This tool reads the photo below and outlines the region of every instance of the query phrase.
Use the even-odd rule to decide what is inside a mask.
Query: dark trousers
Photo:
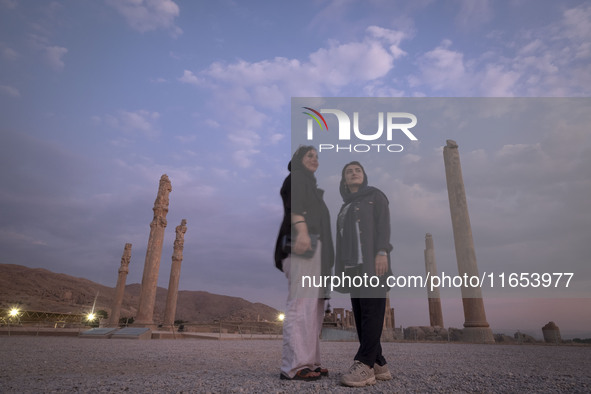
[[[385,365],[386,361],[382,354],[382,349],[380,341],[383,327],[385,313],[386,299],[385,298],[351,298],[352,307],[354,315],[357,332],[360,345],[354,360],[357,360],[373,368],[375,363],[381,366]]]

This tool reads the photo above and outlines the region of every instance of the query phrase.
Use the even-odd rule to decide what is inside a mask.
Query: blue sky
[[[83,1],[34,1],[0,0],[0,184],[0,262],[41,267],[114,286],[124,243],[133,243],[128,283],[140,283],[158,179],[166,172],[173,185],[159,284],[167,287],[175,228],[184,217],[188,220],[180,288],[240,296],[282,309],[286,295],[284,277],[273,267],[272,250],[282,211],[278,192],[291,154],[290,97],[588,97],[591,91],[591,5],[584,1],[330,1],[274,2],[129,0]],[[400,158],[400,171],[375,186],[391,189],[391,204],[404,207],[438,205],[436,216],[413,235],[418,261],[401,254],[399,264],[403,271],[421,272],[425,232],[433,232],[439,269],[454,262],[449,239],[451,231],[440,152],[446,138],[455,138],[460,146],[479,266],[486,267],[496,251],[505,259],[517,257],[530,261],[527,270],[534,270],[536,259],[555,250],[558,260],[588,262],[590,167],[589,156],[591,144],[588,131],[570,127],[566,120],[560,133],[544,130],[513,134],[474,132],[420,137],[422,150],[409,148]],[[508,315],[502,300],[484,301],[492,327],[541,327],[550,320],[572,329],[591,323],[559,303],[569,296],[589,308],[589,293],[561,291],[554,313],[533,313],[540,301],[524,292],[515,313]],[[399,324],[427,324],[426,299],[403,294],[391,295]],[[463,322],[459,302],[452,297],[444,302],[445,325],[460,326]],[[555,234],[562,234],[566,242],[537,253]],[[502,215],[489,208],[496,205],[514,224],[490,222]],[[525,234],[537,242],[522,245],[514,240]],[[409,234],[398,226],[392,233],[400,240]],[[589,281],[589,270],[577,274],[580,281]],[[340,206],[336,201],[329,206],[334,217]],[[534,231],[548,227],[546,239]],[[483,241],[501,233],[492,245]],[[406,219],[393,212],[393,223]],[[532,315],[514,324],[526,311]],[[554,226],[539,217],[547,214]]]

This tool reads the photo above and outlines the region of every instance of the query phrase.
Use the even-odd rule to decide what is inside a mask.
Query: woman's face
[[[364,175],[363,170],[360,166],[355,164],[350,164],[352,165],[347,166],[345,170],[345,183],[350,189],[351,187],[358,188],[363,184],[364,179]]]
[[[318,160],[318,155],[316,150],[314,149],[310,149],[304,156],[302,160],[302,163],[305,168],[309,171],[314,173],[317,169],[319,165]]]

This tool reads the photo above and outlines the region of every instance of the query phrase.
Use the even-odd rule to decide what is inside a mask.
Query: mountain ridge
[[[115,289],[87,279],[53,272],[44,268],[30,268],[25,266],[12,264],[0,264],[0,308],[9,308],[18,304],[18,308],[33,311],[64,313],[85,313],[90,311],[96,299],[95,310],[106,310],[110,315]],[[275,321],[279,311],[262,303],[248,301],[238,297],[215,294],[204,291],[179,290],[175,320],[196,323],[210,323],[214,321]],[[120,317],[136,317],[141,284],[134,283],[126,285]],[[154,321],[159,323],[164,317],[167,289],[158,286],[156,293],[156,301],[154,311]]]

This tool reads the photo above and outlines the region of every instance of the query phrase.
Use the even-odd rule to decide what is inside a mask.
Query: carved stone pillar
[[[444,328],[443,321],[439,287],[434,287],[432,290],[429,282],[427,285],[429,311],[430,325],[433,327],[438,326]],[[431,233],[427,233],[425,238],[426,248],[424,251],[426,274],[432,278],[438,276],[434,253],[434,245]]]
[[[125,245],[123,254],[121,260],[121,264],[118,273],[118,278],[115,290],[115,295],[112,303],[110,319],[108,325],[111,327],[117,327],[119,322],[121,306],[122,304],[125,288],[127,275],[129,271],[128,267],[130,262],[131,255],[131,251],[132,243],[126,243]]]
[[[143,274],[138,311],[134,324],[140,326],[145,326],[150,327],[154,325],[153,317],[156,295],[158,276],[165,229],[167,225],[166,216],[168,212],[169,200],[169,193],[172,191],[171,182],[165,173],[160,180],[158,192],[153,209],[154,213],[153,220],[150,225],[150,231]]]
[[[454,241],[459,275],[463,277],[466,273],[467,277],[479,276],[465,192],[457,143],[448,139],[443,151],[450,208],[454,237]],[[494,343],[494,337],[487,321],[480,287],[462,286],[461,290],[465,319],[463,335],[465,341],[479,343]]]
[[[164,321],[163,322],[164,326],[173,327],[176,310],[178,294],[178,288],[180,276],[181,265],[183,257],[184,235],[187,230],[186,223],[186,219],[182,219],[181,224],[176,227],[176,238],[174,243],[174,247],[172,259],[172,263],[168,289],[168,290]]]

